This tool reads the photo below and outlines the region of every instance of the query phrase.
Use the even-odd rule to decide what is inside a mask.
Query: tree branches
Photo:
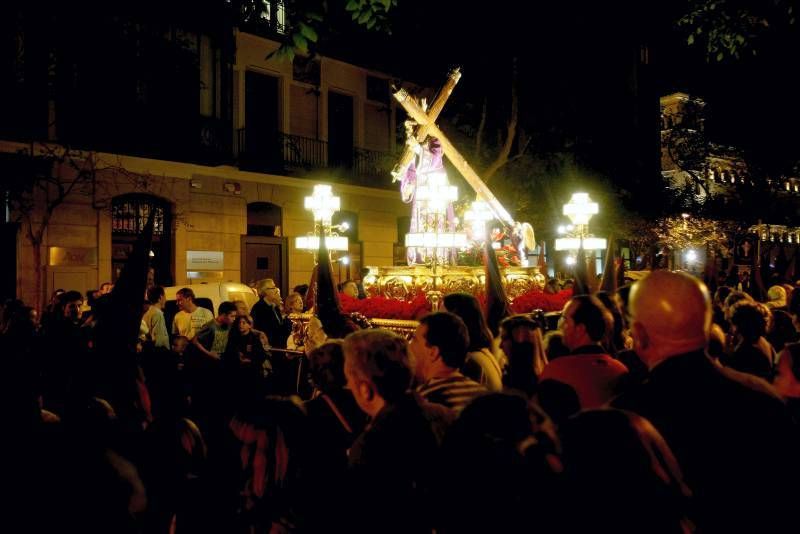
[[[798,4],[797,0],[689,0],[687,10],[677,21],[677,25],[688,32],[687,43],[691,46],[699,46],[704,49],[707,61],[739,60],[744,56],[753,56],[757,55],[759,41],[769,32],[774,32],[782,26],[790,26],[795,24],[795,12]]]

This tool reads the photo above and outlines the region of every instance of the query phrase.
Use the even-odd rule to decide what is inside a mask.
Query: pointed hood
[[[316,288],[314,299],[315,315],[321,320],[324,326],[326,319],[329,320],[334,316],[341,315],[341,307],[333,276],[329,252],[327,248],[324,235],[320,235],[316,269],[317,273]]]
[[[95,311],[97,322],[95,330],[96,342],[95,346],[98,352],[108,351],[115,352],[135,349],[139,334],[145,296],[149,266],[149,253],[151,249],[154,225],[155,209],[150,209],[148,219],[131,252],[127,259],[124,267],[110,294],[101,299]]]
[[[316,304],[316,299],[318,276],[318,265],[315,265],[312,270],[311,277],[309,282],[309,286],[304,299],[304,309],[310,311],[315,308]]]
[[[93,363],[95,373],[97,394],[112,403],[121,421],[136,426],[143,419],[151,419],[149,394],[142,380],[136,357],[136,346],[141,326],[149,266],[149,253],[151,249],[156,210],[151,206],[146,224],[138,238],[111,293],[98,300],[93,310],[96,319],[94,345],[96,356]]]
[[[625,279],[626,273],[625,266],[625,262],[624,258],[620,257],[615,260],[616,270],[617,288],[623,287],[626,283]]]
[[[539,252],[537,265],[539,269],[539,272],[545,276],[547,276],[546,250],[546,241],[542,240],[539,245]]]
[[[795,248],[794,254],[793,254],[791,259],[788,264],[784,277],[787,282],[793,283],[796,277],[796,264],[798,248]]]
[[[599,289],[611,293],[615,293],[617,289],[617,281],[615,249],[613,236],[609,236],[608,238],[606,254],[602,276]]]
[[[314,313],[320,321],[327,336],[331,338],[343,338],[349,333],[359,328],[343,314],[332,272],[332,267],[329,253],[323,235],[320,235],[320,240],[317,259],[315,292],[314,299]]]
[[[499,325],[502,320],[511,314],[510,308],[502,282],[502,276],[494,249],[492,247],[492,239],[486,239],[484,247],[485,283],[486,305],[485,314],[488,325],[493,335],[497,337],[499,330]]]
[[[573,292],[573,295],[587,295],[591,294],[591,286],[589,282],[589,276],[587,267],[587,263],[585,251],[582,242],[581,243],[576,256],[575,272],[575,280]]]
[[[789,260],[786,255],[786,251],[783,241],[779,245],[777,254],[774,263],[774,272],[782,279],[788,279],[786,275],[789,265]],[[769,254],[765,256],[769,259]]]
[[[755,257],[755,263],[751,273],[750,294],[756,301],[763,302],[766,300],[767,292],[764,282],[764,278],[768,278],[769,268],[769,250],[764,258],[761,246],[760,238],[757,243],[757,253]]]
[[[717,287],[716,254],[708,248],[707,249],[704,276],[704,281],[711,295],[715,294]]]

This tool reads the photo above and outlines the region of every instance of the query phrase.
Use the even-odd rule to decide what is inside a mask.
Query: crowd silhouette
[[[799,291],[780,287],[765,304],[729,286],[718,288],[712,298],[703,282],[684,273],[655,271],[630,287],[594,295],[574,295],[561,314],[557,330],[539,313],[505,316],[493,336],[478,300],[467,294],[446,295],[442,310],[422,317],[410,340],[386,329],[364,328],[337,310],[337,296],[323,266],[314,285],[315,341],[286,351],[292,328],[287,315],[304,304],[301,296],[284,308],[271,280],[261,284],[261,299],[251,311],[241,303],[223,302],[203,325],[193,325],[192,291],[183,291],[185,317],[164,325],[163,291],[124,280],[109,292],[92,296],[91,310],[77,291],[58,292],[41,315],[17,299],[2,308],[3,395],[6,408],[6,524],[22,531],[145,532],[780,532],[797,530],[798,423],[800,399]]]

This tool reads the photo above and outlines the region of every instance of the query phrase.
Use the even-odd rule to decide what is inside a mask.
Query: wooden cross
[[[440,141],[444,153],[480,198],[484,200],[498,219],[513,229],[516,223],[510,215],[478,175],[470,166],[435,123],[437,117],[460,77],[460,73],[457,68],[450,75],[447,82],[428,113],[419,102],[404,89],[400,89],[393,93],[394,98],[399,102],[409,115],[419,125],[414,136],[419,143],[423,143],[428,135],[435,137]],[[411,161],[413,157],[413,149],[408,145],[392,173],[396,181]]]
[[[459,67],[451,71],[445,84],[427,111],[427,115],[429,123],[434,123],[459,80],[461,75]],[[414,153],[413,148],[407,143],[399,161],[392,170],[393,181],[399,181],[414,158]],[[418,143],[423,143],[429,134],[429,128],[427,124],[420,124],[413,135]]]

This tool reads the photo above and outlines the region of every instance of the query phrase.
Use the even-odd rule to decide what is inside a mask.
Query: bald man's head
[[[706,348],[711,324],[711,300],[706,286],[699,280],[685,273],[676,273],[665,271],[655,271],[634,285],[630,297],[630,306],[633,334],[636,344],[637,353],[650,367],[671,356]]]

